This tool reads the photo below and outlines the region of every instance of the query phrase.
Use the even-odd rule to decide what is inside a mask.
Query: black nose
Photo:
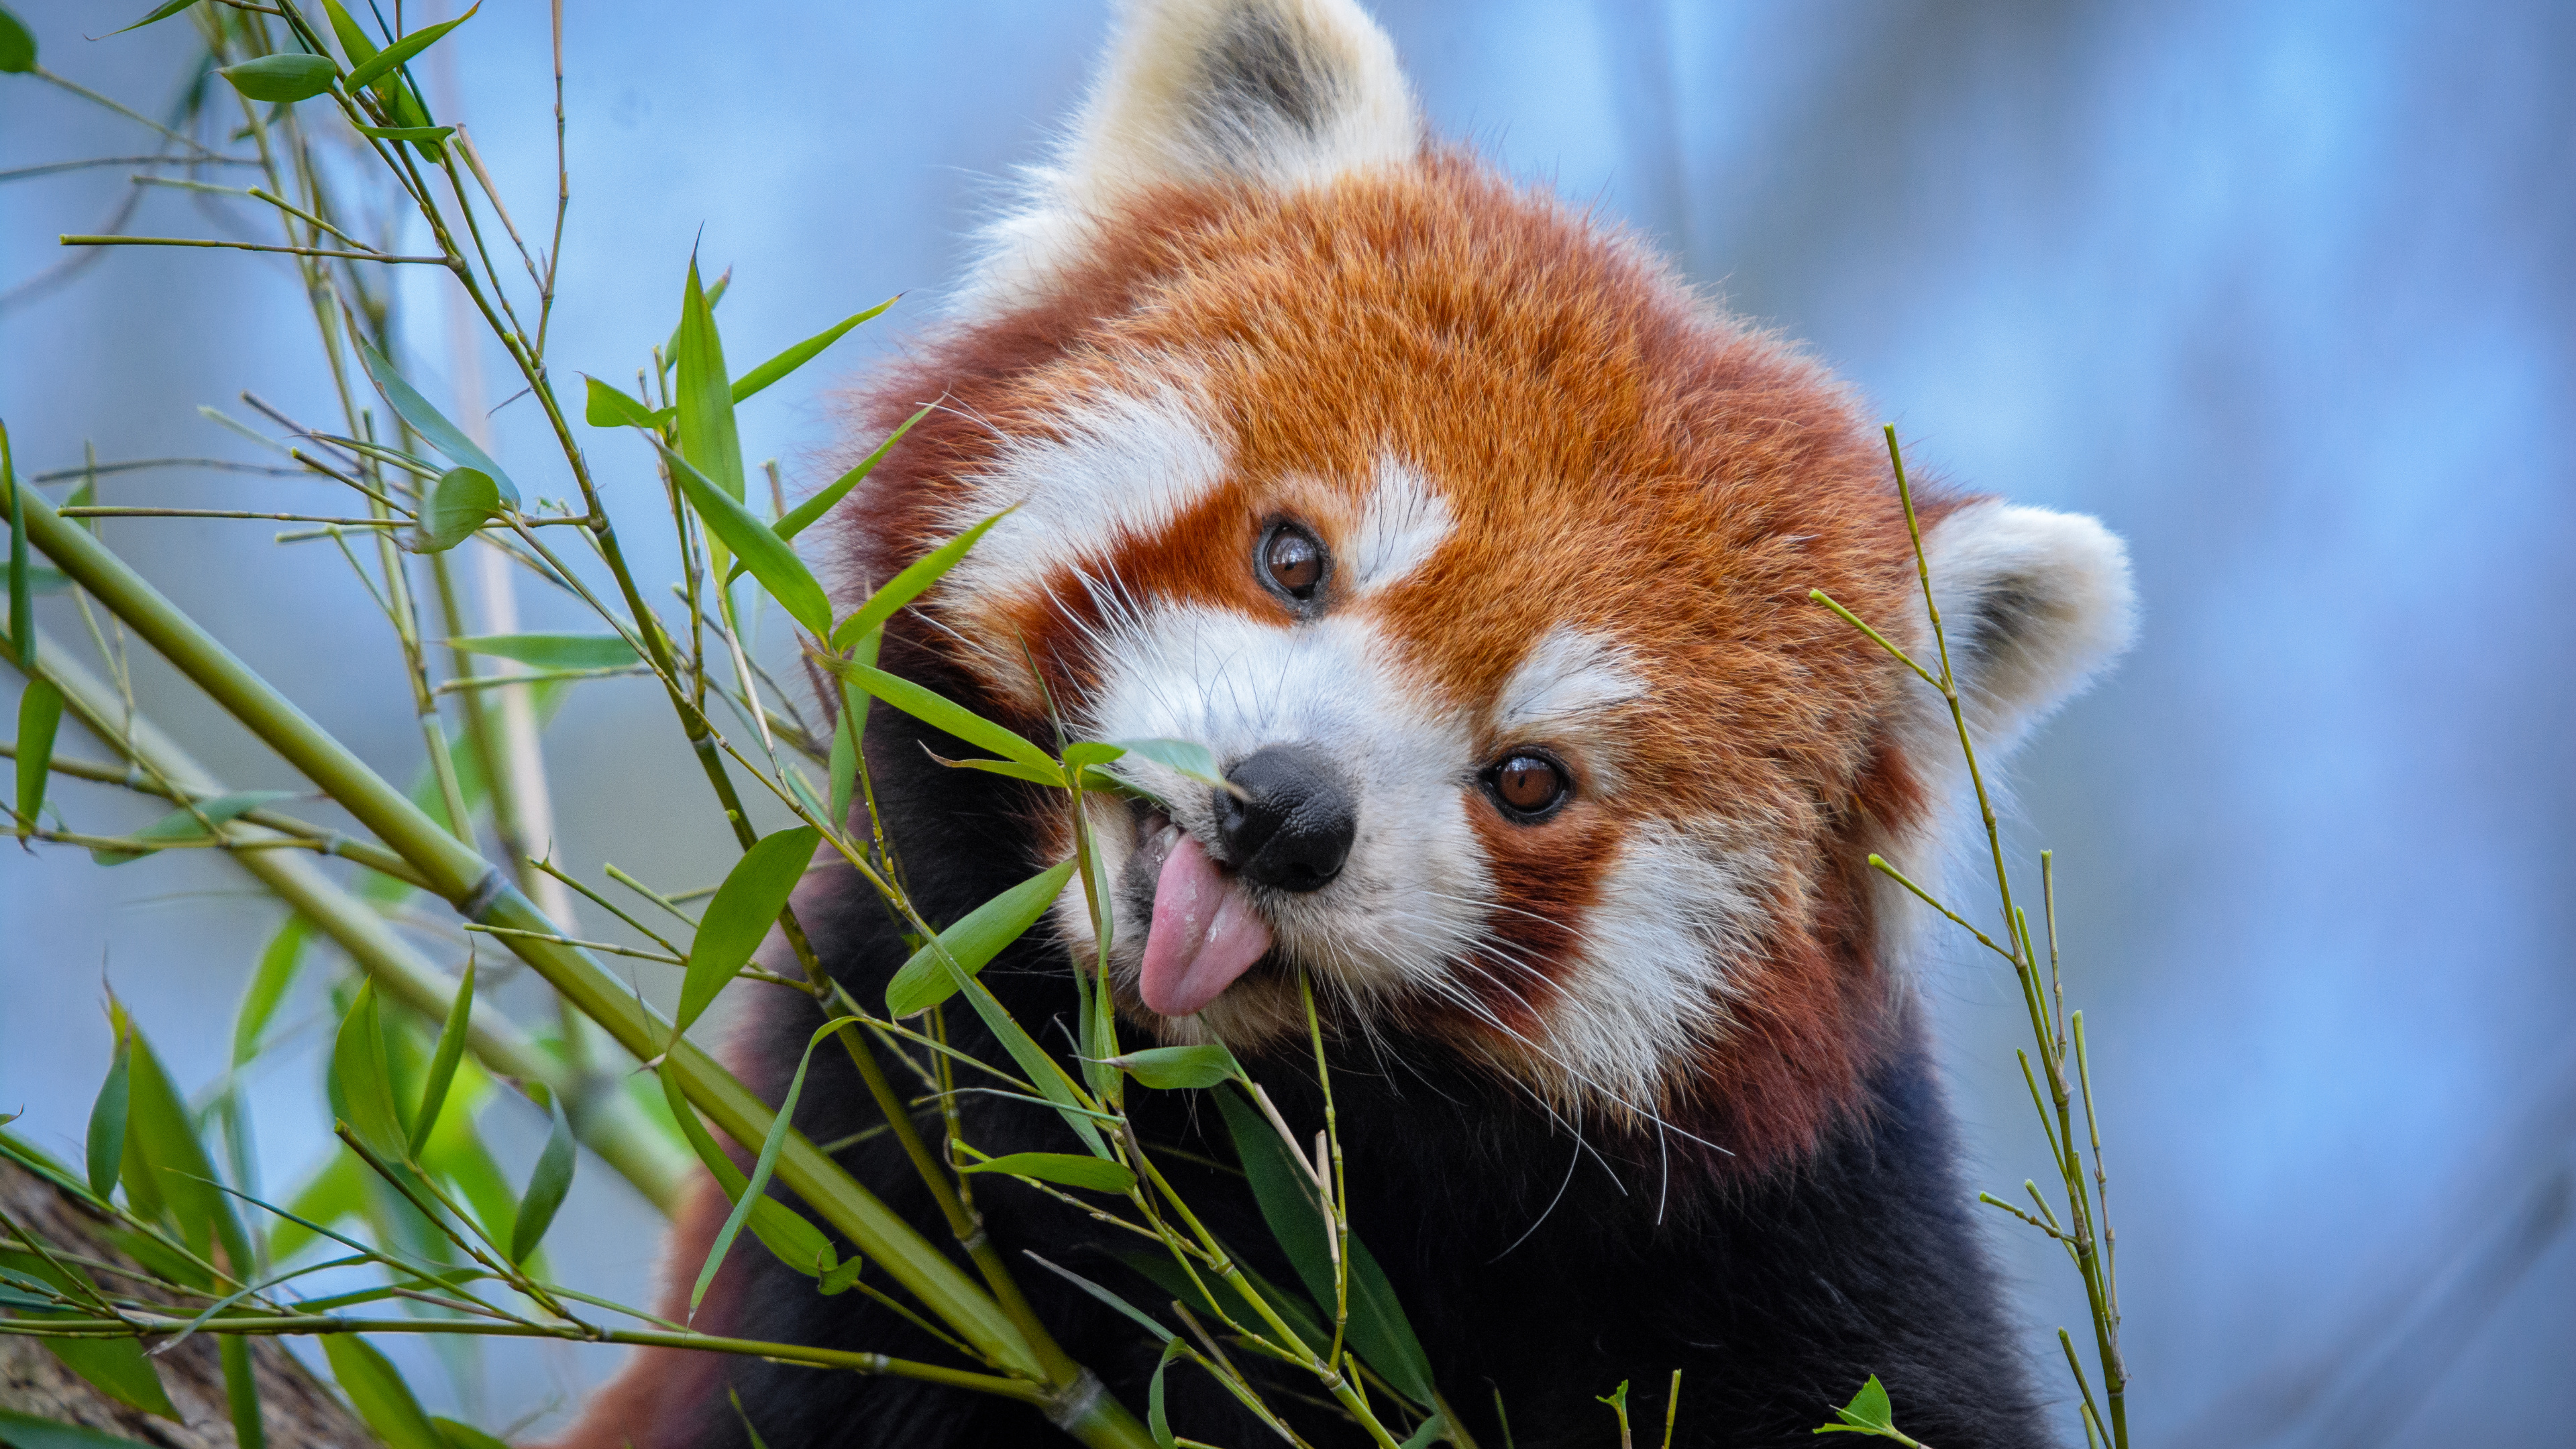
[[[1308,746],[1282,745],[1262,749],[1238,763],[1226,776],[1244,795],[1220,794],[1217,799],[1217,828],[1228,859],[1244,877],[1281,890],[1304,892],[1322,888],[1340,872],[1356,835],[1356,805],[1327,756]]]

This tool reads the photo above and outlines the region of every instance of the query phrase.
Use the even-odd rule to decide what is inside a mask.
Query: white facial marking
[[[1471,741],[1464,721],[1431,709],[1422,689],[1401,677],[1390,651],[1367,620],[1342,616],[1289,627],[1199,606],[1114,610],[1098,646],[1110,673],[1082,725],[1095,738],[1167,737],[1202,742],[1227,766],[1268,745],[1303,743],[1319,747],[1341,767],[1358,806],[1358,836],[1338,877],[1317,892],[1265,896],[1265,912],[1284,951],[1366,999],[1438,982],[1478,933],[1494,883],[1469,821],[1465,776]],[[1174,821],[1206,842],[1216,840],[1211,790],[1132,755],[1118,768],[1170,804]],[[1109,870],[1122,869],[1130,843],[1111,839]],[[1122,942],[1144,922],[1119,926]]]
[[[1496,723],[1505,730],[1539,728],[1573,719],[1643,696],[1648,685],[1627,650],[1601,637],[1560,623],[1533,645],[1500,693],[1496,711]]]
[[[1229,467],[1229,451],[1203,419],[1198,401],[1179,385],[1167,384],[1146,395],[1113,394],[1086,400],[1059,415],[1053,437],[1012,440],[988,470],[967,480],[970,490],[949,522],[957,532],[994,513],[1017,504],[962,560],[951,576],[960,592],[973,597],[1000,598],[1039,586],[1056,568],[1071,566],[1124,539],[1152,537],[1220,486]]]
[[[1432,491],[1417,471],[1390,457],[1380,459],[1377,477],[1363,504],[1359,526],[1347,549],[1354,590],[1364,597],[1399,581],[1427,561],[1454,529],[1454,518],[1445,500]]]
[[[1640,1108],[1656,1101],[1672,1070],[1724,1020],[1725,962],[1745,959],[1765,918],[1763,883],[1772,865],[1753,830],[1720,826],[1681,827],[1647,820],[1626,831],[1594,905],[1585,913],[1572,969],[1542,1017],[1544,1053],[1569,1077],[1615,1100]]]

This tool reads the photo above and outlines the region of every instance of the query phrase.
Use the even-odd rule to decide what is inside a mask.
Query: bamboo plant
[[[433,1416],[365,1334],[536,1338],[734,1353],[934,1382],[1031,1403],[1086,1445],[1175,1445],[1161,1402],[1172,1364],[1206,1374],[1293,1443],[1269,1397],[1281,1372],[1329,1400],[1384,1449],[1467,1443],[1386,1280],[1351,1229],[1324,1032],[1308,983],[1305,1012],[1325,1109],[1316,1155],[1227,1049],[1124,1044],[1105,978],[1111,904],[1083,800],[1130,790],[1118,763],[1131,754],[1221,784],[1204,748],[1174,740],[1031,740],[875,665],[884,627],[977,544],[986,519],[845,607],[795,552],[797,536],[855,489],[911,426],[794,508],[744,462],[735,411],[892,305],[865,308],[739,375],[727,363],[714,284],[686,263],[671,338],[619,382],[558,380],[547,351],[568,205],[560,0],[554,14],[556,180],[550,221],[522,226],[461,125],[434,116],[412,66],[474,16],[408,28],[333,0],[169,0],[135,23],[195,25],[210,76],[167,128],[44,70],[24,26],[0,9],[0,69],[73,89],[162,133],[138,184],[187,186],[269,229],[274,241],[66,234],[65,246],[205,246],[280,255],[297,271],[334,401],[329,419],[301,419],[249,398],[256,421],[215,415],[277,456],[269,471],[345,491],[341,510],[215,511],[106,504],[117,463],[20,472],[0,419],[0,491],[8,514],[8,660],[22,677],[10,819],[22,844],[89,849],[105,865],[174,850],[221,851],[291,909],[256,966],[233,1033],[232,1072],[196,1113],[131,1017],[111,1002],[116,1051],[76,1166],[0,1132],[0,1151],[118,1224],[147,1274],[111,1278],[14,1222],[0,1224],[0,1332],[35,1335],[111,1398],[166,1411],[147,1344],[216,1336],[241,1443],[259,1443],[261,1414],[241,1343],[250,1335],[315,1335],[354,1406],[395,1449],[482,1449],[485,1431]],[[389,628],[426,763],[405,785],[368,766],[100,540],[100,521],[204,516],[286,522],[279,545],[334,549]],[[732,1203],[692,1291],[693,1308],[729,1252],[770,1252],[828,1294],[859,1292],[921,1324],[955,1351],[943,1364],[714,1336],[556,1280],[542,1244],[585,1153],[669,1212],[701,1167]],[[566,689],[621,675],[654,679],[739,854],[711,892],[658,888],[614,867],[589,881],[532,852],[529,822],[551,813],[533,734]],[[2048,858],[2041,867],[2047,966],[2012,886],[1946,652],[1935,671],[1853,618],[1946,699],[1977,789],[2006,927],[1976,937],[2011,962],[2030,1010],[2039,1066],[2024,1063],[2065,1191],[2065,1215],[1992,1201],[2065,1244],[2087,1286],[2104,1394],[2098,1405],[2064,1333],[2089,1436],[2127,1448],[2117,1304],[2081,1013],[2064,1012]],[[1071,822],[1075,853],[942,929],[915,907],[857,742],[873,708],[898,709],[986,753],[956,762],[1041,786]],[[968,1267],[790,1127],[804,1064],[774,1110],[689,1035],[726,991],[802,991],[825,1016],[805,1050],[843,1052],[875,1100]],[[324,941],[348,964],[326,1078],[336,1149],[285,1202],[256,1195],[238,1075],[268,1047],[280,1001]],[[443,271],[543,417],[549,456],[505,469],[469,410],[442,411],[406,374],[392,267]],[[1295,1283],[1259,1280],[1174,1190],[1126,1110],[1140,1092],[1209,1093]],[[296,816],[278,792],[230,790],[136,708],[127,642],[149,647],[358,824],[357,837]],[[977,1190],[1051,1193],[1151,1245],[1168,1299],[1141,1305],[1046,1259],[1009,1263],[979,1228]],[[1009,1016],[976,974],[1077,882],[1103,954],[1068,977],[1078,1046],[1070,1069]],[[881,1000],[861,1000],[823,971],[790,897],[819,856],[853,871],[920,942]],[[1120,1404],[1046,1332],[1018,1285],[1025,1271],[1061,1274],[1163,1345],[1145,1405]],[[986,1156],[957,1125],[925,1137],[899,1079],[953,1103],[963,1069],[1056,1113],[1064,1151]],[[512,579],[575,599],[594,624],[583,633],[471,632],[465,600],[506,619]],[[169,811],[139,831],[86,831],[49,788],[60,780],[155,797]],[[505,1092],[548,1123],[546,1144],[514,1187],[475,1122]],[[557,1007],[546,1028],[512,1020],[476,984],[504,956],[544,981]],[[765,615],[781,620],[826,697],[817,709],[768,672],[752,642]],[[660,601],[632,567],[620,526],[668,533],[682,576]],[[608,955],[674,972],[677,1010],[659,1013],[604,966]],[[1009,1053],[1007,1068],[949,1051],[945,1018],[970,1011]],[[1874,1379],[1831,1426],[1904,1440]],[[36,593],[66,593],[94,660],[35,625]],[[648,945],[585,940],[569,915],[575,894]],[[400,923],[436,910],[466,944],[427,947]],[[305,1278],[354,1269],[374,1286],[308,1297]],[[67,712],[109,757],[89,758],[63,740]],[[2071,1113],[2080,1094],[2092,1176]]]

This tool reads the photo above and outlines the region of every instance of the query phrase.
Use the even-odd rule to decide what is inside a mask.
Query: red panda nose
[[[1300,744],[1265,747],[1233,766],[1226,778],[1244,793],[1217,796],[1217,829],[1228,860],[1242,876],[1262,885],[1296,893],[1317,890],[1338,876],[1356,836],[1356,805],[1330,760],[1320,751]]]

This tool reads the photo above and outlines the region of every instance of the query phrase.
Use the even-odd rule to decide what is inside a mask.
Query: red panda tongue
[[[1183,832],[1171,850],[1160,873],[1142,964],[1140,987],[1146,1006],[1163,1016],[1185,1016],[1199,1011],[1252,966],[1271,946],[1271,931],[1240,891],[1221,875],[1196,839]]]

